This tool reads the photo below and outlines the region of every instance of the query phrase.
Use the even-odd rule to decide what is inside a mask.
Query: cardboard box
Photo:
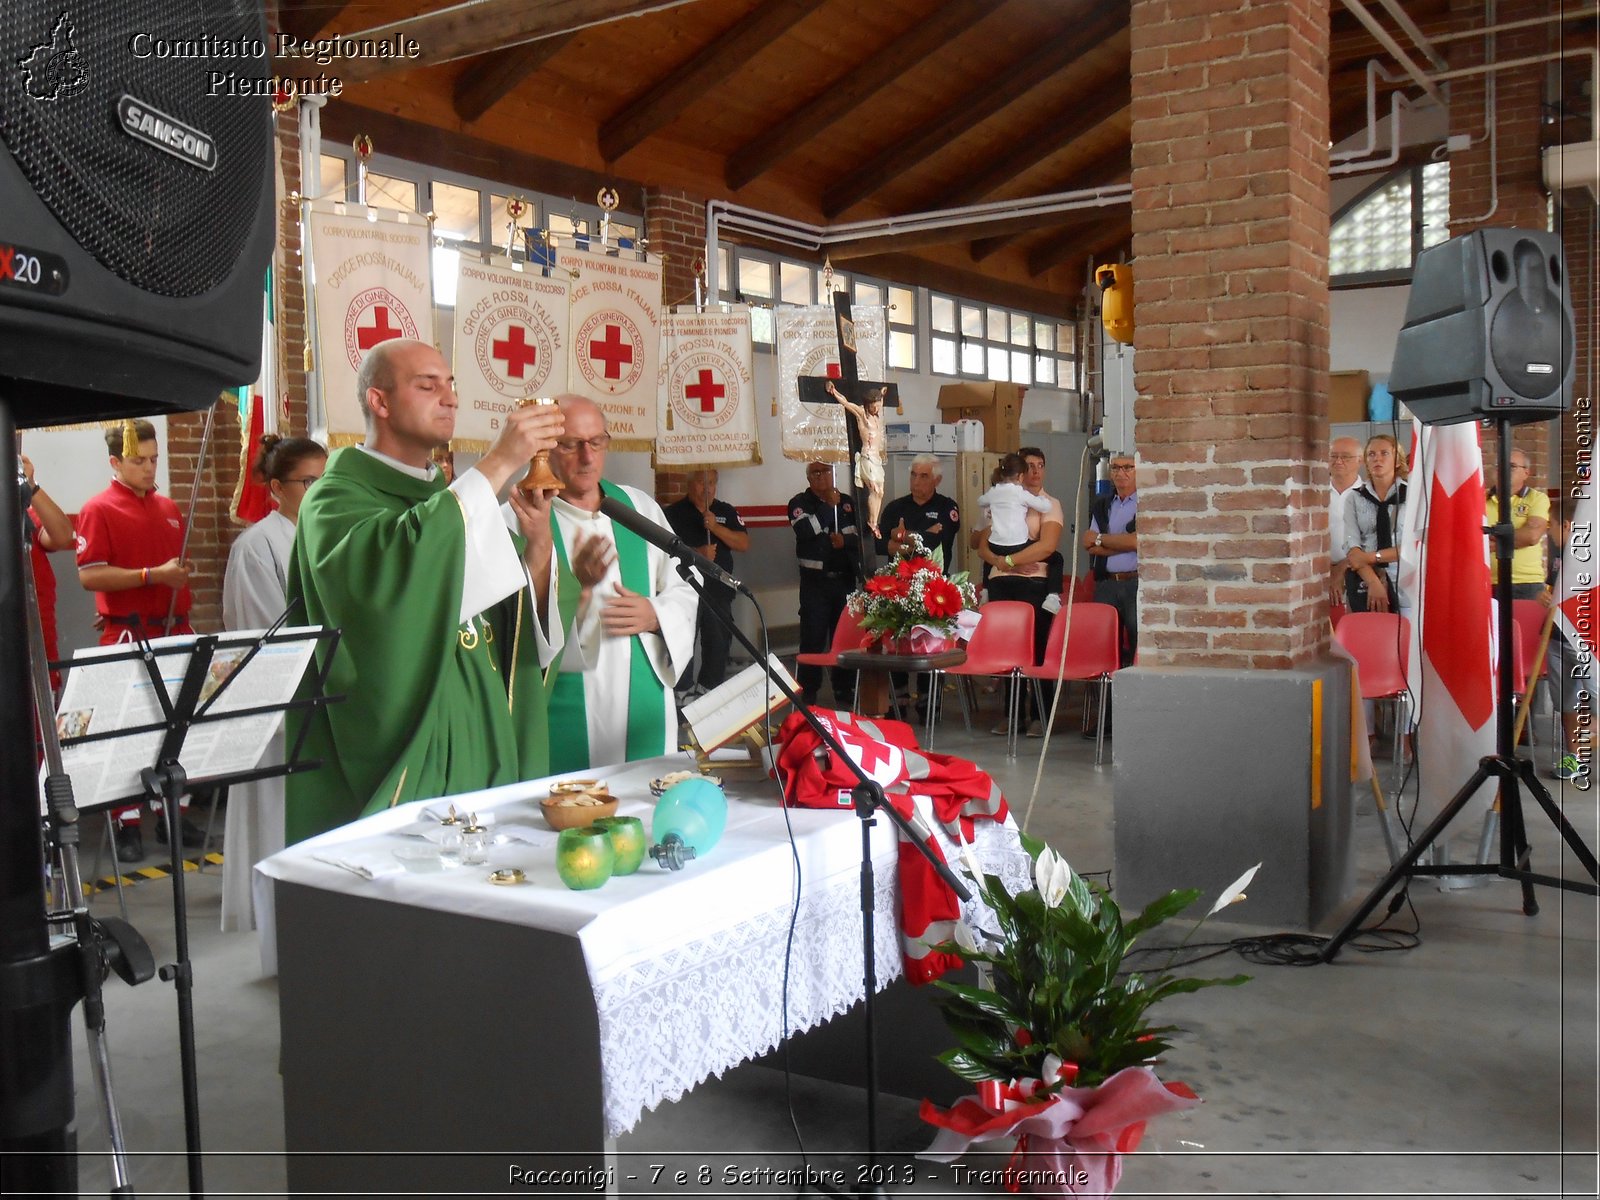
[[[886,448],[890,451],[911,452],[931,452],[934,448],[934,431],[939,427],[927,422],[897,422],[885,425]]]
[[[947,422],[970,420],[982,421],[985,431],[984,450],[1000,453],[1015,451],[1020,445],[1020,419],[1023,395],[1026,389],[1019,385],[1001,382],[963,382],[941,386],[938,403],[942,418]]]
[[[969,571],[975,584],[982,578],[983,560],[968,545],[967,532],[984,524],[983,510],[977,504],[978,498],[989,488],[991,476],[1001,457],[998,453],[982,451],[957,453],[955,497],[963,519],[963,530],[957,542],[956,559],[960,569]],[[945,483],[947,489],[951,481],[947,479]]]
[[[956,425],[951,422],[932,425],[932,447],[934,453],[956,453],[959,449]]]
[[[1330,423],[1351,422],[1362,422],[1368,420],[1368,402],[1371,391],[1368,371],[1331,372],[1328,403],[1328,419]]]

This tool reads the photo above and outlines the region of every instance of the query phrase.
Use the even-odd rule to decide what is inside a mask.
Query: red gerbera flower
[[[959,589],[947,579],[941,577],[928,580],[924,587],[923,596],[925,607],[931,618],[949,618],[962,611],[963,605],[962,597]]]
[[[906,583],[900,578],[890,575],[876,575],[866,581],[866,590],[875,595],[896,599],[904,597],[907,590]]]
[[[925,557],[914,557],[900,560],[897,567],[898,575],[900,579],[909,581],[922,571],[930,571],[936,574],[940,573],[937,564]]]

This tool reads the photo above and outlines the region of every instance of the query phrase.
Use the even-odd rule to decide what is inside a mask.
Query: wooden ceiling
[[[619,187],[628,208],[646,182],[813,223],[857,221],[1125,183],[1129,174],[1128,0],[507,0],[281,0],[275,27],[302,36],[405,34],[420,45],[417,59],[344,62],[324,69],[280,61],[285,73],[337,72],[348,85],[323,113],[325,136],[339,141],[365,131],[381,152],[587,201],[602,182]],[[1084,283],[1090,258],[1117,257],[1129,242],[1129,207],[1125,204],[839,246],[831,256],[855,270],[1049,312],[1067,312]],[[1365,63],[1388,54],[1354,17],[1335,2],[1328,67],[1334,139],[1356,131],[1365,121]],[[1406,11],[1427,33],[1446,27],[1451,0],[1405,0]]]

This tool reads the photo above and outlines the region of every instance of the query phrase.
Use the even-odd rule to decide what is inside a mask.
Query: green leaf
[[[1010,1023],[1013,1027],[1021,1023],[1014,1012],[996,992],[967,985],[940,980],[936,983],[941,989],[956,997],[981,1013],[998,1020]]]
[[[937,1059],[960,1077],[973,1082],[982,1082],[990,1080],[1005,1080],[1010,1078],[1005,1065],[971,1053],[962,1049],[943,1052]]]
[[[1126,931],[1131,939],[1159,925],[1189,907],[1201,894],[1199,889],[1173,890],[1166,895],[1151,901],[1139,915],[1127,924]]]

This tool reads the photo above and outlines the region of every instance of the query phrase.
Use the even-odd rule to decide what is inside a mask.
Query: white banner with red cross
[[[842,407],[834,403],[805,403],[800,400],[798,378],[804,376],[839,378],[841,373],[834,311],[831,306],[783,306],[776,309],[777,372],[776,387],[780,419],[782,453],[786,458],[806,462],[817,460],[838,463],[848,462],[847,436]],[[856,342],[858,379],[886,381],[886,311],[880,306],[852,306]]]
[[[564,271],[547,278],[537,267],[519,270],[505,264],[483,262],[464,256],[460,260],[455,309],[453,366],[459,405],[453,449],[483,453],[499,434],[502,417],[526,399],[552,397],[568,391],[568,335],[570,282]]]
[[[745,466],[761,462],[753,392],[753,337],[750,311],[744,307],[735,311],[665,314],[662,325],[660,382],[655,460],[656,466]]]
[[[630,250],[618,256],[561,247],[559,265],[574,272],[571,294],[569,388],[596,401],[605,413],[614,450],[651,450],[656,436],[662,270],[659,262],[638,259]]]
[[[311,204],[307,217],[313,265],[313,301],[317,335],[316,376],[330,447],[362,441],[367,430],[362,405],[356,393],[357,373],[365,353],[380,342],[401,337],[434,344],[430,235],[429,222],[415,214],[328,202]]]

